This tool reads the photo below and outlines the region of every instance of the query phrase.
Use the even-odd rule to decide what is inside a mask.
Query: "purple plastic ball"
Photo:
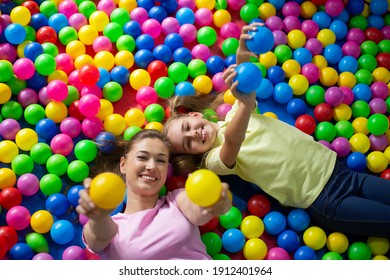
[[[342,90],[338,87],[333,86],[333,87],[328,88],[325,92],[325,102],[334,107],[336,107],[344,102],[344,94]]]
[[[371,113],[372,114],[378,113],[382,114],[386,114],[387,110],[387,106],[386,101],[380,98],[374,98],[369,101],[369,105]]]
[[[388,144],[388,140],[386,135],[375,135],[371,134],[369,137],[370,143],[370,149],[374,151],[383,151],[387,148]]]
[[[346,156],[350,153],[351,150],[349,140],[343,137],[336,137],[332,142],[332,146],[337,154],[338,157],[342,158]]]
[[[14,119],[8,118],[10,119],[4,119],[0,124],[0,135],[3,139],[10,140],[14,140],[17,133],[21,128],[21,127],[18,121]]]

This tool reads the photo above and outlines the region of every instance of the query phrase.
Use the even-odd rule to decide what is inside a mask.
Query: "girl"
[[[110,216],[114,209],[110,210],[99,209],[91,200],[88,194],[88,189],[91,179],[85,180],[86,189],[80,192],[79,205],[76,209],[78,213],[86,215],[89,219],[83,230],[83,241],[89,250],[97,254],[103,259],[119,260],[124,259],[210,259],[204,245],[201,241],[198,226],[207,223],[213,216],[221,215],[229,210],[231,203],[227,195],[228,187],[224,183],[220,199],[213,207],[204,209],[192,203],[183,189],[177,189],[160,198],[159,193],[166,180],[170,156],[170,145],[162,134],[155,130],[140,130],[130,141],[118,143],[118,151],[124,144],[124,150],[120,158],[114,161],[115,153],[111,153],[105,162],[105,157],[96,160],[97,168],[104,167],[104,171],[115,171],[122,175],[127,185],[127,198],[125,212]]]
[[[213,122],[203,118],[203,109],[214,108],[222,102],[221,94],[217,94],[177,97],[171,100],[170,108],[171,114],[164,127],[164,131],[172,145],[174,153],[172,163],[175,171],[187,173],[199,168],[207,168],[220,175],[236,174],[243,179],[256,185],[283,205],[307,209],[311,216],[318,224],[335,231],[359,235],[390,237],[390,181],[372,175],[354,172],[337,159],[337,154],[298,129],[286,123],[257,113],[256,93],[242,94],[237,91],[235,65],[230,65],[222,76],[236,100],[231,110],[223,121]],[[251,37],[246,34],[247,29],[243,29],[238,50],[236,55],[238,64],[247,60],[250,54],[245,46],[245,41]]]

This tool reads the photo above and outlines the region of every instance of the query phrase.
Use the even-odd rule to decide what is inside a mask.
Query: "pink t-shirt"
[[[121,213],[116,214],[112,217],[118,226],[118,232],[109,245],[101,252],[94,252],[103,259],[118,260],[128,260],[132,259],[137,260],[150,260],[154,259],[163,260],[175,259],[202,260],[208,260],[212,258],[206,253],[206,248],[200,238],[199,228],[191,223],[183,214],[178,207],[176,200],[177,195],[184,189],[177,189],[160,198],[153,209],[144,210],[130,215]],[[86,243],[83,236],[83,243],[90,249]]]

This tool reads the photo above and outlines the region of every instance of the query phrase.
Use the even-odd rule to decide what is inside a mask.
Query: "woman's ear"
[[[199,112],[190,112],[189,115],[192,116],[197,117],[201,117],[202,119],[203,115],[203,114]]]
[[[122,156],[120,160],[120,166],[119,164],[120,170],[120,172],[123,174],[127,173],[125,171],[126,160],[125,157]]]

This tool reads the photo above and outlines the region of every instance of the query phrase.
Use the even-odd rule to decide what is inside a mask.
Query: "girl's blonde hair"
[[[163,134],[167,135],[171,125],[176,120],[187,116],[191,112],[204,112],[205,109],[211,109],[216,110],[218,106],[223,103],[223,93],[211,93],[209,94],[204,94],[189,96],[176,96],[168,100],[168,105],[170,114],[164,125]],[[207,154],[201,154],[197,155],[189,154],[177,153],[173,152],[171,163],[174,173],[178,175],[185,175],[198,169],[204,167],[204,159]]]

